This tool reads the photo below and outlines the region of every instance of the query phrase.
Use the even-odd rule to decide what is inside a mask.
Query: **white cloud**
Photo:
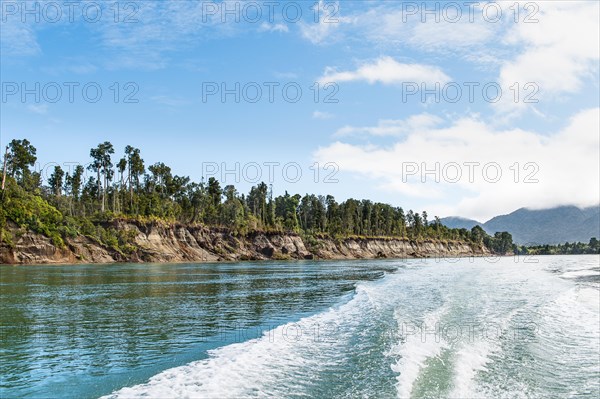
[[[488,42],[494,36],[494,29],[498,28],[492,24],[484,22],[479,19],[469,22],[468,19],[461,19],[460,22],[454,23],[443,21],[436,23],[419,23],[414,25],[410,35],[408,35],[407,42],[412,45],[428,51],[455,51],[456,49],[467,50],[475,46]]]
[[[339,11],[340,9],[339,2],[325,2],[321,0],[312,7],[314,15],[319,15],[318,23],[314,21],[314,17],[312,14],[310,22],[303,21],[299,21],[298,25],[300,29],[301,36],[315,45],[329,44],[336,40],[335,34],[339,29],[342,24],[348,24],[352,22],[350,18],[340,16]]]
[[[284,32],[288,33],[289,29],[287,25],[278,23],[274,24],[263,22],[259,27],[258,31],[265,32]]]
[[[318,78],[321,83],[332,82],[365,81],[371,84],[378,82],[385,84],[398,84],[404,82],[415,82],[419,83],[426,82],[434,83],[438,82],[442,84],[447,83],[451,79],[439,68],[434,66],[419,64],[410,64],[400,63],[390,57],[384,56],[370,63],[363,64],[353,71],[337,71],[335,68],[327,67],[322,77]]]
[[[313,44],[324,44],[329,43],[333,41],[331,35],[336,26],[334,24],[316,23],[318,24],[313,23],[299,22],[300,31],[303,38],[309,41]]]
[[[4,57],[11,56],[31,56],[39,54],[41,50],[36,37],[34,29],[29,25],[22,23],[14,17],[7,17],[0,25],[0,51]]]
[[[434,127],[442,122],[442,119],[436,116],[426,113],[414,115],[405,120],[380,120],[377,126],[373,127],[361,127],[345,126],[339,129],[334,135],[339,137],[348,136],[400,136],[411,132]]]
[[[312,118],[315,119],[320,119],[324,120],[326,119],[330,119],[334,117],[334,115],[328,112],[326,112],[315,110],[312,115]]]
[[[390,147],[351,144],[339,141],[318,149],[314,155],[316,161],[336,162],[342,171],[367,177],[374,180],[375,188],[435,203],[427,208],[439,215],[458,215],[483,220],[496,214],[510,212],[521,207],[542,208],[565,204],[584,206],[599,204],[600,174],[598,167],[600,160],[600,109],[594,108],[576,114],[565,128],[551,135],[544,135],[520,129],[497,130],[475,117],[465,117],[446,127],[422,126],[405,133],[404,138]],[[405,128],[381,122],[370,133],[381,133],[381,126],[387,126],[392,133]],[[498,182],[494,182],[496,163],[502,174]],[[462,174],[457,182],[452,183],[458,171]],[[480,164],[470,167],[464,162],[476,162]],[[435,171],[437,166],[438,171],[426,175],[425,169]],[[436,183],[435,173],[439,173],[440,182]],[[410,169],[416,166],[417,170],[413,175]],[[484,176],[484,167],[489,168]]]
[[[43,115],[47,114],[48,110],[48,108],[47,104],[44,104],[36,105],[31,104],[27,106],[27,109],[32,112],[38,114]]]
[[[226,19],[223,10],[236,8],[236,2],[225,1],[219,4],[215,13],[205,11],[206,2],[166,1],[148,1],[138,8],[135,17],[138,22],[134,23],[112,23],[111,18],[103,19],[102,23],[88,26],[97,32],[105,48],[113,55],[107,63],[107,69],[129,68],[134,69],[141,68],[151,70],[165,68],[169,63],[168,55],[177,52],[188,50],[192,48],[202,41],[228,37],[241,33],[246,33],[248,28],[246,24],[236,22],[235,16],[230,16]]]
[[[362,44],[367,43],[371,47],[381,51],[391,53],[399,51],[404,54],[407,50],[451,56],[455,59],[460,57],[468,61],[486,66],[497,63],[498,37],[507,29],[504,23],[489,23],[482,16],[482,6],[474,3],[471,5],[474,9],[472,18],[470,11],[463,9],[461,16],[457,19],[450,13],[439,11],[438,15],[428,14],[423,22],[421,13],[406,16],[406,2],[374,2],[362,2],[368,7],[348,11],[348,2],[344,3],[347,19],[352,24],[344,24],[343,28],[351,27],[351,29],[342,29],[337,35],[350,41],[354,39]],[[413,3],[422,9],[445,5],[438,2],[430,6],[423,2]],[[506,12],[504,20],[510,20],[510,15]]]
[[[61,63],[57,65],[44,66],[40,66],[40,70],[45,73],[52,75],[69,74],[81,74],[81,75],[94,73],[98,70],[97,66],[86,60],[81,57],[73,57],[67,59]]]
[[[598,21],[600,10],[600,3],[583,1],[569,2],[539,2],[539,11],[535,16],[540,22],[514,24],[504,39],[506,45],[522,48],[516,57],[503,63],[499,73],[499,82],[505,91],[517,81],[522,86],[530,81],[539,87],[539,102],[555,99],[561,95],[577,93],[591,80],[597,79],[599,69],[598,64],[600,57],[600,35]],[[501,112],[518,112],[527,108],[527,104],[511,101],[506,95],[505,100],[498,103],[498,107]]]

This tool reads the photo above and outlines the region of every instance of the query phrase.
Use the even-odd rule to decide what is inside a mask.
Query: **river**
[[[138,398],[314,397],[319,398],[600,398],[600,258],[596,255],[443,259],[216,263],[212,264],[151,264],[31,266],[0,266],[0,289],[1,367],[0,397],[5,398]]]

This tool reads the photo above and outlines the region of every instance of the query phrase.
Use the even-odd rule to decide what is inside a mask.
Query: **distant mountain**
[[[476,225],[483,225],[478,221],[466,218],[458,217],[447,217],[440,219],[442,224],[450,228],[459,228],[457,229],[464,228],[470,230]]]
[[[533,210],[522,208],[507,215],[497,216],[482,224],[476,221],[468,219],[453,217],[441,219],[442,223],[448,227],[465,228],[469,229],[479,223],[489,235],[499,231],[507,231],[512,234],[514,242],[520,244],[554,244],[577,241],[588,242],[591,237],[600,238],[600,206],[581,209],[573,206],[562,206],[560,207],[541,210]]]

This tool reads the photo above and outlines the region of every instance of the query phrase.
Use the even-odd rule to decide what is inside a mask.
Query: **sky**
[[[525,207],[537,209],[561,205],[591,206],[600,203],[600,25],[599,1],[476,2],[332,1],[1,1],[1,114],[0,129],[2,149],[12,139],[28,138],[38,150],[38,168],[46,176],[56,163],[68,170],[76,164],[89,164],[89,149],[106,140],[115,145],[115,164],[128,144],[139,148],[147,166],[162,161],[176,173],[198,181],[212,176],[245,192],[262,180],[273,185],[273,193],[332,194],[338,199],[365,198],[444,217],[457,215],[481,221]]]

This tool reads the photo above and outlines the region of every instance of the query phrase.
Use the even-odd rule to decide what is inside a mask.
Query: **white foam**
[[[489,355],[491,351],[489,342],[479,341],[468,346],[464,346],[456,352],[456,361],[454,367],[455,378],[453,391],[450,397],[463,398],[484,398],[485,396],[478,392],[474,383],[477,373],[486,370],[486,365],[489,361]]]
[[[562,276],[564,278],[574,278],[583,277],[600,276],[600,272],[597,272],[593,270],[578,270],[576,271],[571,271],[563,273]]]
[[[484,398],[487,396],[479,390],[475,380],[478,373],[487,371],[487,365],[491,360],[490,356],[494,353],[501,351],[501,344],[498,337],[485,337],[480,331],[471,336],[465,341],[461,341],[461,346],[456,353],[456,358],[454,366],[454,388],[449,396],[459,398]],[[494,320],[494,326],[501,331],[506,331],[512,319],[518,313],[519,307],[511,311],[502,317],[488,315],[487,320]]]
[[[335,363],[337,358],[336,354],[345,353],[342,349],[346,340],[352,333],[352,324],[360,323],[362,309],[371,305],[366,288],[358,288],[356,294],[348,303],[319,314],[280,326],[265,333],[262,337],[244,342],[228,345],[208,352],[209,358],[164,371],[154,376],[147,383],[121,389],[103,398],[108,399],[141,398],[188,398],[209,397],[214,398],[261,397],[268,396],[283,397],[292,392],[298,392],[318,376],[319,371]],[[336,331],[333,326],[340,326]]]
[[[581,286],[576,286],[562,293],[555,299],[541,309],[537,334],[541,340],[537,345],[537,352],[555,368],[560,368],[563,381],[578,380],[579,385],[573,396],[582,395],[588,390],[600,392],[600,382],[598,378],[598,370],[600,370],[600,359],[598,355],[600,351],[600,291],[596,288]],[[585,381],[580,381],[583,377]]]
[[[542,311],[542,315],[548,326],[571,336],[588,337],[597,344],[600,339],[600,291],[596,288],[581,286],[576,286],[558,296],[556,299],[545,306]]]
[[[399,342],[396,347],[392,349],[392,354],[400,357],[391,367],[394,372],[398,373],[396,387],[399,398],[406,398],[410,397],[415,382],[428,359],[435,358],[441,354],[443,349],[447,347],[447,343],[442,339],[431,334],[422,335],[420,332],[415,335],[406,335],[404,342]],[[426,314],[423,319],[423,326],[424,331],[435,331],[436,326],[447,311],[447,307],[444,305],[433,311]],[[398,311],[395,316],[399,324],[401,324]],[[405,328],[399,325],[399,329]]]
[[[503,348],[499,339],[476,339],[472,341],[447,342],[441,337],[437,340],[432,332],[437,324],[461,315],[460,306],[472,297],[478,299],[477,316],[484,322],[493,322],[506,331],[519,308],[509,311],[496,300],[503,299],[512,305],[522,300],[528,315],[534,310],[532,323],[539,324],[532,346],[539,345],[540,351],[557,352],[540,355],[539,362],[547,360],[566,369],[573,363],[573,358],[588,361],[584,369],[572,371],[576,373],[597,371],[600,363],[589,361],[591,353],[599,353],[600,294],[597,289],[586,287],[567,288],[573,285],[571,281],[557,279],[556,275],[539,275],[536,269],[520,268],[518,278],[514,279],[515,269],[508,267],[493,269],[493,277],[499,280],[497,295],[485,295],[486,284],[472,291],[457,291],[461,296],[449,301],[446,297],[441,306],[423,315],[419,306],[398,306],[394,314],[396,327],[400,330],[402,318],[424,316],[421,320],[429,332],[423,341],[420,332],[396,343],[388,354],[393,357],[391,369],[397,374],[395,384],[398,396],[402,398],[410,397],[418,380],[429,360],[450,353],[452,361],[453,389],[447,396],[477,398],[491,396],[513,398],[536,394],[535,388],[528,389],[526,382],[516,380],[510,392],[503,387],[486,385],[477,375],[494,369],[491,363]],[[209,358],[159,373],[146,383],[119,390],[104,398],[188,398],[209,397],[213,398],[248,397],[288,397],[292,393],[299,396],[331,371],[340,366],[354,346],[361,327],[369,324],[365,317],[379,318],[402,300],[410,302],[410,296],[421,287],[421,282],[445,272],[445,268],[410,274],[399,274],[374,282],[359,284],[353,298],[345,304],[310,317],[272,329],[259,338],[209,351]],[[556,291],[542,290],[548,296],[540,296],[533,287],[551,283],[550,279],[557,280]],[[558,352],[560,345],[569,345],[568,338],[580,346],[571,348],[570,359]],[[526,289],[533,289],[532,295],[538,295],[533,310]],[[598,384],[591,379],[588,384],[593,390]],[[333,331],[329,326],[336,326],[337,330]],[[580,272],[573,270],[566,273]]]

